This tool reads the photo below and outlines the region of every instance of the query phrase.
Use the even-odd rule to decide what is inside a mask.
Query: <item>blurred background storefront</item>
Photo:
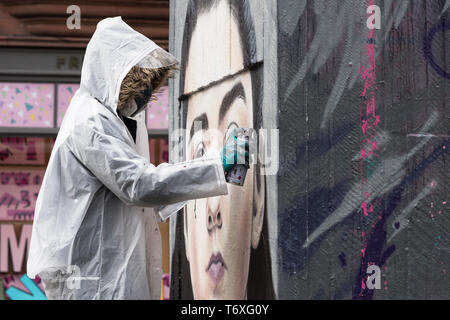
[[[70,101],[79,86],[84,50],[99,21],[104,18],[119,15],[131,26],[151,39],[164,49],[168,50],[169,24],[169,0],[119,1],[115,0],[67,1],[62,0],[34,1],[0,1],[0,299],[16,299],[42,295],[40,279],[32,281],[26,277],[26,264],[36,199],[56,135]],[[168,161],[168,88],[166,85],[157,95],[157,100],[150,103],[146,113],[151,159],[154,165]],[[163,273],[169,274],[168,241],[168,224],[163,222],[160,226],[163,246]],[[162,297],[167,298],[168,275],[162,278]]]

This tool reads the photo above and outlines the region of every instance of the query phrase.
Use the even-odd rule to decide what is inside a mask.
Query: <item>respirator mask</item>
[[[146,108],[151,98],[153,91],[153,87],[149,84],[148,84],[138,97],[132,100],[120,110],[120,112],[123,116],[128,117],[134,117]]]

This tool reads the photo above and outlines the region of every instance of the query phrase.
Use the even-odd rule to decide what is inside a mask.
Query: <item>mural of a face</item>
[[[186,63],[184,93],[195,92],[187,98],[186,133],[186,160],[194,159],[211,150],[221,151],[231,129],[237,127],[253,128],[254,108],[253,104],[252,79],[249,71],[241,72],[231,78],[223,79],[227,75],[233,74],[244,69],[244,61],[238,24],[230,13],[229,1],[219,1],[217,5],[199,15],[196,26],[192,34]],[[187,206],[184,218],[184,231],[186,247],[186,255],[189,262],[194,299],[245,299],[248,276],[251,249],[258,246],[264,218],[264,183],[260,183],[260,187],[256,188],[255,167],[249,168],[244,187],[228,184],[229,195],[191,201]],[[214,81],[218,82],[202,91],[194,92]],[[200,121],[202,130],[195,130],[199,127],[194,125],[195,121]]]

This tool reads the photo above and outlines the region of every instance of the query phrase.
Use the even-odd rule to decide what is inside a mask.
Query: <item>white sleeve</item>
[[[222,195],[227,194],[227,187],[220,157],[210,158],[198,158],[190,161],[174,164],[163,164],[156,167],[138,153],[129,145],[120,139],[91,127],[79,125],[73,129],[68,139],[69,147],[82,164],[89,170],[109,189],[124,202],[130,205],[136,205],[150,207],[165,205],[195,199]]]

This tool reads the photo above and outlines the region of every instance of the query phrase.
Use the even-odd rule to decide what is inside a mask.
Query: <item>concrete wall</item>
[[[236,219],[223,219],[226,236],[221,237],[223,247],[231,247],[224,258],[234,260],[233,255],[246,254],[250,242],[249,272],[239,278],[243,287],[247,287],[247,297],[290,299],[413,299],[448,298],[450,257],[449,210],[449,124],[450,1],[300,0],[266,1],[251,1],[249,9],[254,26],[257,52],[247,66],[252,74],[262,69],[262,97],[260,118],[254,111],[255,126],[267,129],[279,128],[278,136],[266,132],[266,147],[272,147],[265,158],[273,161],[266,168],[264,218],[257,249],[253,249],[253,232],[260,221],[251,219],[250,236],[242,237],[243,229]],[[215,42],[203,32],[203,50],[196,50],[195,74],[191,91],[180,92],[180,76],[171,81],[171,133],[186,126],[190,108],[210,101],[206,113],[219,109],[220,94],[208,95],[208,90],[219,90],[220,79],[236,80],[232,62],[240,57],[237,42],[229,41],[227,46],[216,49],[223,31],[233,41],[233,5],[229,11],[212,10],[200,15],[200,25],[208,24],[215,33]],[[196,298],[222,297],[243,298],[234,285],[231,267],[225,270],[225,276],[217,283],[206,273],[196,277],[195,251],[201,255],[215,245],[214,235],[202,238],[204,242],[189,242],[182,214],[171,220],[172,298],[190,298],[197,291]],[[187,1],[171,1],[170,49],[178,58],[182,57],[183,31],[193,23],[185,24]],[[171,161],[189,159],[188,143],[172,141]],[[230,218],[241,206],[240,198],[231,195],[234,207],[228,211]],[[378,6],[380,15],[366,10],[373,5]],[[271,174],[278,155],[280,161],[275,174]],[[203,19],[210,14],[216,15],[211,20]],[[233,242],[239,232],[241,242]],[[252,209],[259,208],[254,200]],[[181,69],[182,79],[187,70]],[[215,52],[216,61],[209,56]]]

